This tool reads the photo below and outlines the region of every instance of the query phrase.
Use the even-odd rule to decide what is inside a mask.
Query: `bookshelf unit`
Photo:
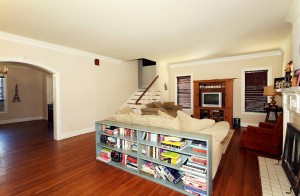
[[[159,168],[167,168],[170,172],[170,170],[185,176],[193,172],[184,172],[183,164],[187,164],[191,159],[195,159],[197,161],[204,160],[205,164],[200,166],[205,171],[199,178],[203,179],[206,183],[205,188],[206,190],[203,195],[212,195],[212,151],[211,153],[212,146],[211,141],[212,139],[210,135],[164,129],[155,127],[143,126],[117,122],[104,120],[104,121],[96,121],[96,159],[110,165],[126,171],[170,188],[187,195],[193,195],[185,190],[183,180],[176,183],[172,182],[167,178],[157,177],[150,176],[145,174],[143,169],[144,165],[153,165]],[[169,136],[180,138],[182,138],[186,143],[185,147],[181,149],[164,146],[162,140],[163,138],[167,138]],[[102,160],[98,156],[103,153],[103,148],[120,153],[123,160],[112,161]],[[162,155],[162,151],[174,152],[180,155],[180,159],[177,164],[173,164],[161,160]],[[131,167],[131,165],[127,166],[124,160],[126,155],[136,159],[136,168]],[[136,151],[134,151],[127,145],[125,150],[122,145],[122,140],[136,144]],[[117,141],[114,147],[111,143],[102,140],[106,137],[112,137],[120,141],[120,145]],[[193,148],[196,143],[204,143],[206,146],[197,149]],[[134,131],[135,133],[130,136],[123,134],[124,130]],[[114,130],[118,130],[116,134],[106,132],[112,127]],[[145,135],[151,135],[152,138],[145,139]],[[113,152],[110,156],[114,156]],[[156,135],[155,142],[154,139]]]
[[[194,89],[194,112],[193,117],[201,119],[206,118],[214,119],[216,122],[221,121],[226,121],[230,124],[231,128],[233,123],[232,121],[233,117],[233,83],[234,79],[232,78],[228,78],[230,79],[225,79],[203,80],[197,80],[193,81]],[[202,107],[201,103],[202,99],[201,95],[206,92],[218,92],[222,93],[222,107]]]

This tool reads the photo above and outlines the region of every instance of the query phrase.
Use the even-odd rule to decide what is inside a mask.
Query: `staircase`
[[[124,107],[130,107],[135,111],[133,112],[141,114],[141,108],[147,107],[146,106],[146,104],[153,102],[160,101],[160,91],[158,91],[155,89],[151,89],[146,92],[143,97],[139,100],[139,104],[136,104],[136,102],[141,95],[142,95],[145,90],[146,89],[138,89],[127,101],[123,106]]]

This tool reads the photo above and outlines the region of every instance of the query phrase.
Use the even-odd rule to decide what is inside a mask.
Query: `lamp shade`
[[[265,86],[264,89],[264,96],[275,96],[276,94],[275,89],[274,91],[274,86]]]

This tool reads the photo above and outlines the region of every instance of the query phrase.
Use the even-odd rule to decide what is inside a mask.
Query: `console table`
[[[265,110],[267,114],[265,120],[266,123],[276,123],[278,118],[278,113],[283,111],[282,107],[276,106],[278,105],[267,104],[265,108]],[[272,112],[274,112],[275,116],[275,120],[271,120],[269,119],[271,111]]]

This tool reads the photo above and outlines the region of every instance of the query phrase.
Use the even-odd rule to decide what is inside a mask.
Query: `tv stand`
[[[221,121],[226,121],[230,124],[231,128],[233,124],[232,120],[233,118],[233,78],[229,78],[231,79],[225,79],[203,80],[197,80],[193,81],[194,87],[194,112],[193,117],[196,118],[202,119],[207,118],[214,119],[216,122]],[[204,92],[221,92],[222,94],[222,107],[202,107],[201,104],[201,94]]]

